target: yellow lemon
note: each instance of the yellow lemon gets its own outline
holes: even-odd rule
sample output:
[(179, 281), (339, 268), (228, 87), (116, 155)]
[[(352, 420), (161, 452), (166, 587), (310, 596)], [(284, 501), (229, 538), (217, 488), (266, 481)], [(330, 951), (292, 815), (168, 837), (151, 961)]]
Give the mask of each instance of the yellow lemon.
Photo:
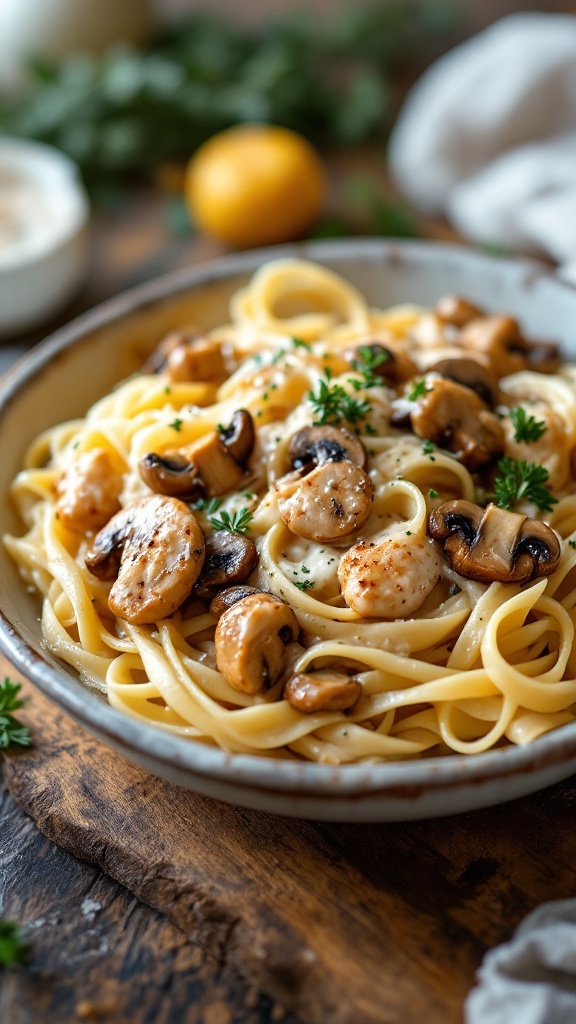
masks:
[(283, 242), (300, 237), (318, 216), (324, 199), (325, 179), (322, 163), (315, 149), (299, 134), (279, 126), (244, 125), (226, 130), (214, 136), (200, 147), (190, 161), (186, 172), (185, 195), (191, 214), (199, 230), (228, 244), (241, 248)]

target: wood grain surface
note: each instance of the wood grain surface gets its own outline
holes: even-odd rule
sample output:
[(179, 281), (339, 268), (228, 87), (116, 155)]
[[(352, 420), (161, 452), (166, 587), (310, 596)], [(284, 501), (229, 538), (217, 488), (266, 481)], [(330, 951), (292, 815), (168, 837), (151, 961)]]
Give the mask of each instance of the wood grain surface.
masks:
[[(218, 803), (158, 780), (106, 748), (29, 687), (30, 701), (22, 717), (33, 730), (34, 747), (5, 758), (4, 775), (11, 794), (37, 822), (43, 833), (75, 856), (98, 867), (163, 915), (208, 958), (255, 992), (268, 997), (307, 1024), (393, 1024), (425, 1018), (428, 1024), (455, 1024), (461, 1020), (463, 1002), (485, 949), (509, 937), (518, 921), (541, 901), (573, 895), (576, 878), (575, 789), (569, 782), (533, 797), (473, 814), (426, 823), (345, 826), (291, 821)], [(151, 949), (157, 918), (149, 923), (150, 941), (143, 940), (141, 954)], [(168, 947), (176, 941), (173, 932), (163, 932)], [(137, 1015), (126, 1020), (143, 1021), (158, 1018)], [(106, 1021), (126, 1019), (104, 1015)]]

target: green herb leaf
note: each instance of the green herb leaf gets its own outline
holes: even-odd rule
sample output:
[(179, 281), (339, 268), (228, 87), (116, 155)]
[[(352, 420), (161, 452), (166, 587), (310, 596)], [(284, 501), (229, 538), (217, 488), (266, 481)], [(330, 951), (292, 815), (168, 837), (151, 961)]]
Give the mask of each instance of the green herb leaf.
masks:
[(174, 421), (169, 424), (169, 427), (173, 429), (177, 432), (180, 432), (182, 424), (183, 421), (179, 418), (176, 418)]
[(292, 337), (292, 343), (295, 348), (302, 348), (309, 352), (312, 351), (312, 345), (297, 337)]
[(427, 455), (432, 456), (432, 453), (436, 450), (436, 446), (430, 439), (425, 439), (422, 445), (422, 450), (423, 454)]
[(551, 511), (558, 500), (552, 496), (548, 482), (549, 478), (548, 471), (541, 465), (504, 457), (497, 464), (497, 476), (494, 481), (494, 494), (495, 502), (499, 507), (509, 510), (519, 501), (523, 499), (535, 504), (541, 511)]
[(439, 492), (433, 489), (430, 489), (428, 493), (429, 493), (429, 497), (432, 499), (435, 499), (439, 497)]
[(23, 707), (25, 702), (17, 696), (21, 689), (21, 683), (14, 683), (6, 676), (4, 681), (0, 683), (0, 749), (5, 749), (12, 743), (26, 747), (30, 745), (31, 741), (29, 730), (14, 716), (13, 712)]
[(518, 406), (510, 410), (510, 419), (515, 430), (515, 441), (521, 443), (532, 443), (538, 441), (547, 430), (547, 426), (545, 421), (537, 421), (533, 415), (527, 416), (526, 411), (523, 407)]
[(366, 388), (382, 384), (382, 374), (375, 371), (390, 359), (388, 352), (380, 350), (376, 347), (364, 346), (360, 346), (357, 350), (358, 357), (352, 363), (353, 368), (362, 374), (362, 381), (351, 379), (350, 382), (357, 390), (362, 387)]
[(410, 402), (415, 402), (433, 389), (428, 387), (424, 378), (415, 381), (407, 395), (407, 400)]
[(369, 402), (354, 398), (340, 385), (336, 383), (331, 383), (331, 373), (327, 369), (325, 379), (319, 381), (317, 391), (308, 393), (308, 399), (314, 408), (314, 425), (323, 425), (329, 423), (340, 423), (343, 419), (352, 425), (364, 418), (373, 410)]
[(221, 512), (220, 516), (209, 520), (211, 524), (216, 531), (221, 531), (225, 530), (233, 533), (244, 534), (246, 533), (253, 518), (252, 512), (245, 508), (231, 514), (225, 510)]
[(305, 592), (313, 588), (314, 586), (314, 582), (309, 580), (305, 580), (303, 581), (294, 581), (294, 584), (300, 591)]
[(0, 966), (12, 966), (21, 962), (26, 952), (26, 945), (20, 929), (16, 923), (4, 919), (0, 919)]

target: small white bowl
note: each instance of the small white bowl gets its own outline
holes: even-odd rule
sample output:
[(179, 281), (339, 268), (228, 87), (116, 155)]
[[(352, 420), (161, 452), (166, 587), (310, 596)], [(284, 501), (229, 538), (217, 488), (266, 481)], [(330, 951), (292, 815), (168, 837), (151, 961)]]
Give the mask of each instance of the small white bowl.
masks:
[(0, 338), (14, 337), (40, 325), (58, 312), (79, 288), (86, 274), (88, 255), (87, 225), (89, 216), (89, 203), (75, 164), (59, 151), (49, 146), (24, 140), (6, 138), (0, 141)]

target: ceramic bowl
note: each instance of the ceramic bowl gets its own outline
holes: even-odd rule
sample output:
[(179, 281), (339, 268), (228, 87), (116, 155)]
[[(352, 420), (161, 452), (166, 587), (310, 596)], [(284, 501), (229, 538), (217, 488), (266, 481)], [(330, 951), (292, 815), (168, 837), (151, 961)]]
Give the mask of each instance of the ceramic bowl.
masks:
[[(135, 370), (165, 332), (183, 322), (197, 322), (207, 327), (226, 321), (228, 298), (265, 260), (279, 256), (296, 256), (319, 261), (348, 277), (380, 308), (403, 300), (431, 304), (445, 292), (458, 292), (490, 310), (508, 311), (519, 318), (530, 336), (561, 340), (567, 353), (576, 359), (576, 291), (558, 281), (548, 269), (530, 262), (495, 259), (461, 247), (419, 242), (365, 240), (298, 245), (235, 256), (173, 274), (113, 299), (59, 331), (24, 358), (3, 379), (0, 386), (0, 532), (21, 529), (6, 494), (30, 440), (43, 429), (69, 418), (78, 417), (117, 381)], [(526, 748), (509, 747), (474, 756), (456, 755), (411, 761), (336, 767), (232, 754), (163, 733), (120, 714), (81, 682), (75, 672), (44, 650), (41, 640), (38, 599), (28, 592), (3, 548), (0, 552), (0, 646), (20, 672), (103, 741), (160, 776), (214, 798), (283, 815), (339, 821), (393, 821), (445, 815), (506, 801), (549, 785), (576, 772), (576, 723), (553, 731)]]

